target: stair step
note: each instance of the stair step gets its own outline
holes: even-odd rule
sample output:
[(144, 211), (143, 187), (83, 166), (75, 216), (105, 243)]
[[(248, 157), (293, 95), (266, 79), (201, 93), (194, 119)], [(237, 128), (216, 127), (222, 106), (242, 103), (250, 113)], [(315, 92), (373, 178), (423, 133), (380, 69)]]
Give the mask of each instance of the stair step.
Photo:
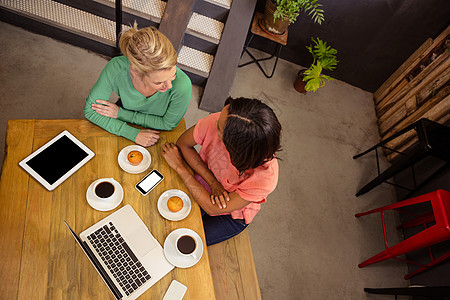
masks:
[[(224, 24), (221, 22), (197, 13), (193, 13), (188, 26), (188, 33), (216, 44), (218, 44), (223, 30)], [(166, 7), (166, 2), (159, 0), (123, 0), (122, 5), (123, 11), (143, 18), (147, 18), (156, 23), (160, 23)], [(115, 7), (115, 0), (93, 0), (97, 2), (110, 7)], [(228, 0), (227, 0), (223, 3), (228, 3)]]
[(178, 55), (178, 66), (182, 69), (205, 78), (207, 78), (209, 75), (214, 58), (214, 56), (186, 46), (182, 46), (182, 47)]
[[(67, 31), (76, 32), (81, 35), (98, 41), (111, 46), (115, 46), (116, 39), (115, 22), (75, 8), (50, 0), (0, 0), (0, 6), (18, 13), (23, 14), (33, 19)], [(123, 29), (130, 28), (123, 25)]]
[[(230, 9), (232, 1), (233, 0), (205, 0), (203, 1), (208, 2), (225, 8)], [(243, 0), (239, 0), (237, 1), (241, 1)]]
[(209, 41), (215, 44), (218, 44), (220, 40), (224, 26), (223, 23), (216, 20), (199, 14), (194, 12), (191, 17), (186, 32), (190, 34)]
[[(122, 0), (122, 9), (123, 11), (143, 18), (147, 18), (156, 23), (160, 23), (166, 6), (166, 2), (159, 0)], [(92, 0), (94, 1), (110, 7), (115, 7), (115, 0)]]

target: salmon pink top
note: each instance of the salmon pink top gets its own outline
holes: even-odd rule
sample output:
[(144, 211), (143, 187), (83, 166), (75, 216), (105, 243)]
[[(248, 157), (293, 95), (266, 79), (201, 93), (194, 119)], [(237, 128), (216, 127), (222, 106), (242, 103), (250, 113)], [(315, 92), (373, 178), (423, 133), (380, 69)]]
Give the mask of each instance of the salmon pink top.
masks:
[(202, 146), (199, 152), (200, 157), (224, 188), (230, 193), (235, 192), (243, 199), (252, 202), (241, 209), (225, 214), (231, 214), (232, 219), (244, 219), (246, 224), (249, 224), (260, 209), (262, 203), (266, 202), (266, 197), (275, 189), (278, 179), (278, 163), (276, 158), (255, 169), (247, 170), (240, 177), (238, 170), (233, 166), (228, 152), (224, 144), (218, 135), (217, 123), (220, 113), (215, 113), (198, 121), (193, 134), (196, 143)]

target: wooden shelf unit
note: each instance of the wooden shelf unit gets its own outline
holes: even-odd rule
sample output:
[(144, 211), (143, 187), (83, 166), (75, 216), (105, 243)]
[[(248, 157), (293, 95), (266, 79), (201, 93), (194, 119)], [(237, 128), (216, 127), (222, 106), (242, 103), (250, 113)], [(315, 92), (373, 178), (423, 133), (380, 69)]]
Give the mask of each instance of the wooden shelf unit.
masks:
[[(434, 40), (430, 38), (405, 61), (380, 87), (374, 94), (374, 99), (378, 123), (379, 133), (382, 141), (421, 118), (427, 118), (433, 121), (443, 124), (450, 120), (450, 44), (450, 25)], [(389, 142), (386, 146), (400, 152), (407, 150), (417, 142), (417, 137), (412, 131), (411, 134), (402, 136)], [(386, 155), (389, 162), (395, 159), (399, 154), (387, 150)]]

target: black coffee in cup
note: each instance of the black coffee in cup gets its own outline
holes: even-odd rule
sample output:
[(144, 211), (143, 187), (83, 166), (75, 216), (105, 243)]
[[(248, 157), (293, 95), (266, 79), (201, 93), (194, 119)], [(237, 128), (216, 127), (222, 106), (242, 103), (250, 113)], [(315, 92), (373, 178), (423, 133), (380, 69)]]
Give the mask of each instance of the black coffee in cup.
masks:
[(103, 198), (107, 198), (113, 195), (115, 189), (113, 184), (107, 181), (103, 181), (96, 185), (95, 189), (95, 193), (98, 197)]
[(177, 249), (182, 253), (186, 255), (188, 255), (192, 253), (196, 248), (196, 242), (194, 238), (188, 235), (184, 235), (179, 238), (177, 242)]

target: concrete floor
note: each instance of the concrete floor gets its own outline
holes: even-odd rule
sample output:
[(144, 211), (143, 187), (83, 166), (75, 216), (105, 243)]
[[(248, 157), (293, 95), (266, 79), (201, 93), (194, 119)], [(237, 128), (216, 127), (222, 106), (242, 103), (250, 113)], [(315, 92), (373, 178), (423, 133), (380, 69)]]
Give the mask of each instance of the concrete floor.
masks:
[[(379, 142), (372, 94), (337, 80), (329, 82), (315, 93), (299, 94), (291, 86), (300, 66), (281, 60), (272, 79), (266, 79), (254, 64), (238, 70), (231, 92), (232, 97), (242, 96), (259, 98), (270, 105), (277, 114), (283, 126), (279, 184), (249, 228), (258, 276), (263, 299), (393, 299), (388, 296), (365, 295), (364, 287), (400, 287), (409, 285), (403, 278), (407, 270), (406, 265), (397, 261), (388, 261), (360, 269), (357, 264), (384, 249), (382, 229), (379, 214), (356, 219), (354, 213), (395, 202), (394, 190), (389, 186), (381, 186), (357, 199), (354, 195), (358, 188), (377, 174), (374, 157), (364, 157), (354, 161), (351, 156)], [(107, 60), (97, 54), (38, 35), (4, 23), (0, 23), (0, 87), (2, 92), (0, 118), (0, 144), (4, 146), (7, 120), (27, 118), (82, 118), (85, 99)], [(209, 113), (197, 109), (200, 89), (195, 86), (191, 105), (185, 117), (188, 128)], [(388, 232), (389, 241), (396, 242), (400, 237), (396, 231)], [(395, 225), (399, 220), (393, 215), (388, 217), (388, 222)], [(0, 163), (4, 154), (0, 150)]]

